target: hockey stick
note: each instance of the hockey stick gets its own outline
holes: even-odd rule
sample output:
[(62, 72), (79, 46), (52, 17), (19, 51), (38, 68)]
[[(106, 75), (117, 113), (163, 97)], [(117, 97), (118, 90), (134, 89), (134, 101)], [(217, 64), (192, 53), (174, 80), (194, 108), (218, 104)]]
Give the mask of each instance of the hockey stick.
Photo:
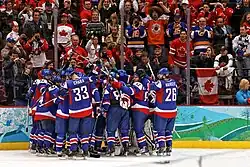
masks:
[(30, 118), (29, 113), (30, 108), (29, 105), (29, 100), (28, 98), (27, 109), (27, 113), (26, 126), (25, 131), (28, 132), (29, 120), (29, 116)]
[(151, 74), (153, 78), (154, 81), (156, 78), (154, 74), (151, 66), (149, 62), (147, 64), (150, 70)]

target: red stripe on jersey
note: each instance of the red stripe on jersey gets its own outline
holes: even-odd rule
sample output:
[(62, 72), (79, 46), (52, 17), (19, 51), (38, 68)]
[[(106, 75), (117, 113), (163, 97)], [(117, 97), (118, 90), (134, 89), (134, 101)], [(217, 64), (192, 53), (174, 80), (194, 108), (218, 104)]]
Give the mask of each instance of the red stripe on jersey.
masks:
[(57, 117), (64, 119), (69, 119), (69, 116), (59, 115), (61, 114), (56, 114), (56, 118)]
[(42, 120), (51, 120), (55, 121), (55, 118), (54, 118), (47, 116), (39, 115), (35, 115), (34, 118), (35, 121)]
[(137, 112), (135, 111), (140, 112), (141, 112), (147, 115), (149, 115), (150, 114), (149, 109), (141, 108), (131, 108), (131, 110)]
[(70, 113), (69, 116), (73, 118), (83, 118), (91, 115), (93, 111), (93, 109), (88, 109), (90, 110), (86, 110), (82, 112), (74, 113)]
[(164, 93), (164, 89), (160, 89), (160, 91), (157, 91), (156, 94), (156, 101), (161, 104), (163, 102), (163, 98), (165, 91)]
[(176, 117), (177, 113), (178, 112), (167, 112), (169, 113), (165, 112), (166, 113), (162, 112), (154, 112), (154, 114), (160, 117), (165, 118), (172, 118)]

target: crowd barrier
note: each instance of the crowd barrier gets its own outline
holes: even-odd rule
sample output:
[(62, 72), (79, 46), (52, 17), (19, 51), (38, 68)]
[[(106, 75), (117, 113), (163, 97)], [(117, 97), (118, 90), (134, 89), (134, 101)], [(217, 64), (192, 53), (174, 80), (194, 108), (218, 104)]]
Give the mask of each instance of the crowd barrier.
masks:
[[(250, 111), (250, 107), (246, 106), (178, 106), (178, 114), (176, 120), (175, 129), (173, 133), (174, 142), (173, 143), (173, 147), (178, 148), (238, 148), (244, 149), (250, 148)], [(29, 133), (32, 127), (30, 126), (27, 133), (26, 131), (27, 117), (27, 108), (11, 108), (5, 107), (0, 109), (0, 150), (22, 150), (28, 148), (29, 137)], [(29, 118), (29, 125), (31, 125), (31, 121)]]

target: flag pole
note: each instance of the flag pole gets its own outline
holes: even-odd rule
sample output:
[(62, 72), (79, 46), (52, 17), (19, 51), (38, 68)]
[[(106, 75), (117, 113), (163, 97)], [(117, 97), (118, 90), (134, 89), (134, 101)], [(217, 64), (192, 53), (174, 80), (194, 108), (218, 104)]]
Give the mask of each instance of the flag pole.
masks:
[(121, 22), (121, 30), (120, 28), (121, 32), (121, 38), (120, 53), (121, 54), (120, 61), (121, 69), (124, 69), (124, 60), (125, 62), (124, 57), (124, 14), (125, 16), (124, 12), (124, 8), (123, 6), (120, 10)]
[(187, 54), (186, 59), (187, 63), (186, 74), (186, 90), (187, 88), (186, 93), (186, 104), (189, 105), (190, 105), (190, 33), (191, 35), (190, 30), (191, 26), (190, 21), (190, 9), (188, 6), (187, 10), (187, 14), (186, 12), (187, 16), (187, 43), (186, 41), (187, 47), (186, 45), (187, 50)]
[(59, 65), (58, 58), (58, 51), (57, 36), (57, 31), (58, 11), (59, 4), (58, 0), (56, 0), (55, 3), (53, 11), (54, 21), (53, 19), (54, 23), (54, 28), (53, 26), (54, 32), (54, 60), (55, 68), (58, 69), (58, 63)]

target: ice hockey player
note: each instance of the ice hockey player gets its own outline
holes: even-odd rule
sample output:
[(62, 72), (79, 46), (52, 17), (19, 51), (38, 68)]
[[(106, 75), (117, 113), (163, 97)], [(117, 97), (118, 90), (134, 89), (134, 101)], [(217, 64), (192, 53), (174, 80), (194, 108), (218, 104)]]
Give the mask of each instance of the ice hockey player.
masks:
[(154, 113), (154, 128), (156, 132), (157, 130), (158, 135), (156, 139), (159, 146), (158, 151), (158, 155), (161, 156), (166, 152), (167, 155), (171, 155), (170, 154), (172, 150), (172, 132), (174, 127), (175, 119), (177, 112), (176, 102), (177, 96), (177, 86), (175, 81), (169, 78), (169, 72), (167, 68), (163, 68), (161, 69), (160, 69), (157, 76), (159, 80), (150, 84), (149, 89), (152, 90), (156, 91), (156, 99)]
[(26, 99), (28, 100), (29, 109), (28, 113), (32, 118), (32, 128), (30, 134), (30, 152), (32, 153), (36, 153), (37, 144), (38, 134), (37, 128), (38, 128), (37, 122), (34, 121), (34, 117), (36, 109), (36, 104), (38, 103), (39, 99), (40, 98), (42, 93), (40, 91), (37, 86), (38, 86), (40, 82), (47, 82), (46, 80), (42, 79), (36, 79), (32, 84), (28, 91), (26, 95)]
[[(126, 153), (128, 150), (128, 145), (129, 139), (128, 135), (129, 131), (129, 120), (130, 122), (128, 107), (130, 107), (131, 101), (130, 97), (128, 95), (121, 91), (112, 87), (112, 81), (111, 84), (108, 84), (106, 89), (104, 93), (103, 108), (104, 110), (107, 114), (107, 135), (108, 151), (107, 156), (114, 156), (115, 154), (115, 145), (114, 145), (116, 141), (115, 134), (118, 128), (121, 134), (121, 140), (123, 147)], [(127, 79), (127, 78), (124, 71), (119, 71), (119, 74), (116, 76), (119, 76), (119, 79)]]
[(82, 152), (79, 154), (85, 159), (87, 155), (88, 157), (89, 142), (89, 138), (91, 133), (92, 133), (93, 127), (93, 119), (92, 115), (93, 111), (92, 103), (92, 99), (93, 97), (97, 105), (100, 101), (100, 96), (98, 90), (96, 89), (94, 84), (86, 80), (86, 78), (81, 78), (73, 71), (70, 75), (70, 80), (67, 80), (64, 86), (64, 89), (68, 90), (69, 96), (68, 103), (69, 101), (69, 126), (68, 130), (70, 141), (70, 152), (69, 157), (72, 158), (76, 158), (77, 153), (78, 141), (78, 137), (79, 137), (81, 145)]
[(61, 72), (62, 84), (61, 82), (60, 89), (61, 91), (58, 92), (58, 96), (56, 100), (55, 99), (55, 103), (59, 103), (56, 115), (55, 131), (57, 135), (56, 138), (56, 152), (59, 158), (63, 158), (65, 154), (63, 152), (63, 147), (65, 147), (68, 128), (69, 110), (68, 96), (67, 92), (64, 92), (65, 90), (63, 87), (66, 81), (68, 75), (71, 74), (72, 71), (68, 71), (69, 68), (64, 71)]
[(54, 104), (53, 99), (56, 98), (57, 94), (59, 90), (57, 86), (56, 85), (52, 83), (52, 71), (48, 69), (43, 69), (41, 73), (45, 81), (44, 82), (40, 82), (38, 86), (37, 87), (40, 91), (42, 93), (36, 106), (37, 107), (34, 118), (34, 121), (38, 121), (38, 153), (43, 154), (48, 154), (46, 155), (52, 154), (54, 153), (53, 148), (55, 141), (55, 135), (54, 131), (55, 129), (55, 122), (57, 106), (58, 105)]
[(149, 157), (149, 152), (144, 132), (144, 125), (146, 121), (149, 117), (150, 112), (149, 111), (148, 92), (147, 88), (149, 83), (149, 81), (146, 77), (146, 73), (144, 69), (138, 69), (134, 75), (133, 82), (131, 86), (127, 86), (122, 84), (123, 83), (114, 81), (112, 85), (115, 89), (116, 88), (129, 95), (132, 96), (133, 100), (133, 105), (131, 106), (132, 114), (132, 118), (133, 126), (135, 131), (138, 144), (139, 148), (140, 149), (138, 154), (136, 155), (143, 155), (141, 154), (148, 155)]

